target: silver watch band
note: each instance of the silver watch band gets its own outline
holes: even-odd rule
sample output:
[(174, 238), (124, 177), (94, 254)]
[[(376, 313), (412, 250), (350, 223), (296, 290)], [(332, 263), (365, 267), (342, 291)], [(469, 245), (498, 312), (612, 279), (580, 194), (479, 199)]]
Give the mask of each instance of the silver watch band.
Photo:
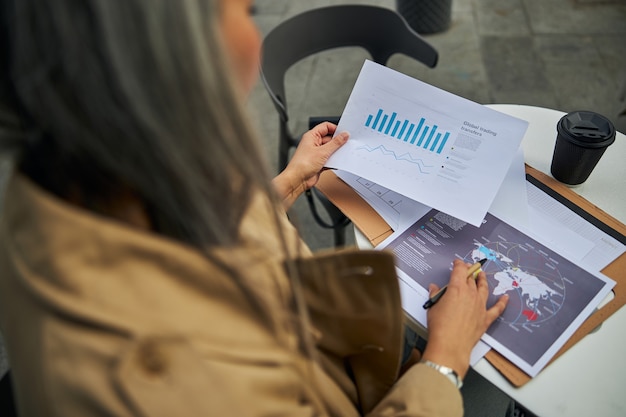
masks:
[(421, 360), (420, 362), (436, 370), (445, 376), (454, 384), (456, 388), (460, 389), (463, 385), (462, 379), (458, 375), (453, 369), (433, 362), (428, 360)]

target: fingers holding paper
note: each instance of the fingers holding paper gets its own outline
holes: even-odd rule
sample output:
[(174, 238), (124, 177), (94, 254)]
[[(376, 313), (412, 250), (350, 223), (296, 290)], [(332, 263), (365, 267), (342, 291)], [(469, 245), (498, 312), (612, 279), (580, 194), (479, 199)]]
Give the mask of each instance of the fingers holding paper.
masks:
[(289, 208), (298, 196), (315, 185), (319, 179), (320, 174), (331, 155), (347, 141), (349, 136), (348, 132), (342, 132), (335, 135), (337, 126), (329, 122), (319, 124), (304, 134), (296, 150), (287, 166), (273, 181), (274, 186), (285, 207)]

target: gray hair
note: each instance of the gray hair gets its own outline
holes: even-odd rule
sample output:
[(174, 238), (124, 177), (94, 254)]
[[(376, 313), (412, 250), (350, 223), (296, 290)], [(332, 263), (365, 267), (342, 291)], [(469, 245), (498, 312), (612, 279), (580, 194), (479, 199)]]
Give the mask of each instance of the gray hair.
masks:
[[(41, 171), (39, 179), (52, 191), (68, 194), (76, 185), (87, 198), (114, 198), (119, 186), (129, 186), (146, 204), (159, 232), (198, 248), (231, 275), (253, 307), (277, 326), (284, 326), (284, 317), (274, 316), (267, 307), (267, 298), (234, 267), (211, 255), (210, 247), (236, 245), (241, 219), (251, 200), (253, 192), (262, 192), (275, 204), (279, 204), (274, 194), (263, 154), (246, 115), (237, 87), (232, 82), (219, 31), (218, 0), (0, 0), (16, 7), (9, 17), (11, 75), (0, 78), (0, 149), (14, 151), (18, 162), (30, 173)], [(310, 357), (317, 355), (306, 324), (309, 320), (302, 296), (298, 272), (286, 241), (285, 233), (274, 209), (274, 222), (286, 260), (285, 266), (294, 290), (294, 311), (301, 323), (298, 332)]]
[[(122, 184), (134, 190), (147, 205), (159, 232), (198, 247), (229, 245), (236, 243), (238, 226), (254, 189), (272, 194), (267, 166), (228, 70), (219, 31), (218, 0), (9, 0), (15, 9), (9, 17), (11, 25), (11, 78), (18, 107), (0, 90), (0, 147), (16, 149), (20, 161), (36, 155), (38, 170), (49, 170), (47, 178), (57, 178), (59, 186), (71, 182), (87, 195), (97, 199)], [(18, 132), (27, 139), (18, 141)]]

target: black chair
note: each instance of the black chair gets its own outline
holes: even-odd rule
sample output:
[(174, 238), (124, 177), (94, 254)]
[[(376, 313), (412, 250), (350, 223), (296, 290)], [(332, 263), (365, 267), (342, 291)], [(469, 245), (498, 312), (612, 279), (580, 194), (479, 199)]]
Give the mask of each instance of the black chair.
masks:
[[(393, 10), (374, 6), (360, 5), (342, 5), (314, 9), (295, 16), (281, 23), (268, 33), (264, 39), (261, 72), (263, 82), (279, 115), (279, 146), (278, 171), (282, 171), (288, 163), (290, 150), (298, 145), (301, 135), (293, 135), (290, 130), (288, 108), (285, 91), (285, 74), (295, 64), (305, 58), (323, 51), (340, 47), (360, 47), (365, 49), (376, 63), (386, 65), (390, 56), (398, 53), (411, 57), (429, 67), (435, 67), (438, 59), (438, 52), (414, 31), (409, 26), (403, 18)], [(311, 211), (317, 223), (322, 227), (334, 229), (335, 246), (343, 246), (345, 242), (345, 229), (350, 220), (318, 191), (314, 189), (306, 194)], [(326, 222), (320, 217), (315, 204), (313, 193), (317, 197), (329, 215), (331, 222)], [(309, 129), (324, 119), (337, 124), (340, 117), (310, 117)]]
[(7, 371), (0, 379), (0, 416), (7, 417), (17, 417), (17, 414), (15, 406), (14, 398), (11, 375), (10, 371)]

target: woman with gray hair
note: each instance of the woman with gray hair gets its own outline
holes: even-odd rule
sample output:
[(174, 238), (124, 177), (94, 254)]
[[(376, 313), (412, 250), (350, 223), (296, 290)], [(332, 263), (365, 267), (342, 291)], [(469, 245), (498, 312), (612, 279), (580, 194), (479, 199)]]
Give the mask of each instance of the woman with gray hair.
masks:
[(260, 38), (249, 13), (251, 0), (2, 0), (2, 55), (0, 94), (0, 147), (15, 160), (7, 187), (0, 228), (0, 325), (7, 342), (20, 416), (322, 415), (337, 416), (378, 415), (462, 415), (462, 402), (457, 388), (468, 369), (469, 354), (474, 344), (505, 307), (506, 298), (486, 310), (487, 284), (483, 273), (476, 282), (466, 279), (468, 265), (456, 261), (445, 297), (429, 311), (429, 341), (419, 363), (409, 361), (402, 366), (403, 316), (391, 253), (354, 251), (313, 256), (285, 217), (285, 209), (304, 191), (314, 185), (327, 158), (349, 138), (327, 122), (306, 133), (289, 166), (272, 181), (242, 104), (257, 78)]

